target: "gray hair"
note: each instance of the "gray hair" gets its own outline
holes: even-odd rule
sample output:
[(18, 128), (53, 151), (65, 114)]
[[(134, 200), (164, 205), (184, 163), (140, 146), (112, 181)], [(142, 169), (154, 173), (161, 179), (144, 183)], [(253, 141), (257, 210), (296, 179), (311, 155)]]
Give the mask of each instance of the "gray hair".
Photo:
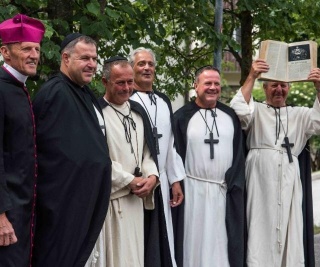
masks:
[(220, 76), (220, 72), (219, 69), (218, 69), (215, 67), (211, 65), (207, 65), (202, 67), (201, 67), (196, 70), (195, 73), (195, 81), (197, 84), (200, 75), (205, 71), (208, 70), (212, 70), (218, 72)]
[(97, 44), (95, 40), (88, 36), (83, 35), (73, 40), (65, 46), (65, 47), (61, 52), (61, 54), (66, 53), (69, 55), (73, 53), (75, 47), (78, 42), (83, 42), (87, 44), (93, 44), (96, 48), (97, 46)]
[(132, 67), (134, 64), (136, 55), (139, 53), (143, 52), (147, 52), (152, 56), (153, 60), (153, 61), (156, 67), (156, 58), (155, 54), (151, 49), (142, 47), (140, 47), (136, 49), (131, 52), (129, 56), (129, 61)]
[(108, 62), (104, 64), (103, 68), (102, 77), (106, 79), (107, 81), (110, 80), (111, 74), (111, 73), (113, 66), (118, 65), (123, 66), (121, 67), (127, 66), (131, 66), (129, 62), (126, 60), (115, 60), (117, 61)]

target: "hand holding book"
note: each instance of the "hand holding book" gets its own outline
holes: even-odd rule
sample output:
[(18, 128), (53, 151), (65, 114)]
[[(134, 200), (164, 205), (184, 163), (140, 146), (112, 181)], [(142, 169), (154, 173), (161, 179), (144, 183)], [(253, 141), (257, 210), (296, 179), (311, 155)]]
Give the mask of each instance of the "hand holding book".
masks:
[(307, 81), (311, 70), (317, 67), (317, 43), (313, 41), (307, 41), (291, 43), (287, 43), (276, 41), (270, 40), (266, 40), (261, 42), (259, 54), (259, 59), (264, 59), (271, 69), (267, 72), (262, 72), (259, 78), (263, 80), (273, 80), (286, 82), (303, 81)]

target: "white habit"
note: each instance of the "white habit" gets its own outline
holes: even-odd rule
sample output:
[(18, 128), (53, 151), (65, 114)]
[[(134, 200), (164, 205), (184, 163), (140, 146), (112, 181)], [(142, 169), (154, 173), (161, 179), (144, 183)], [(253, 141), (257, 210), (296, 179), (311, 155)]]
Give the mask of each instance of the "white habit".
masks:
[[(149, 94), (137, 92), (132, 95), (131, 99), (139, 103), (147, 110), (153, 123), (154, 125), (156, 120), (157, 133), (163, 135), (159, 140), (159, 148), (160, 154), (158, 154), (158, 160), (160, 175), (160, 181), (163, 200), (166, 223), (170, 248), (171, 255), (173, 263), (173, 267), (177, 266), (174, 259), (174, 243), (172, 221), (170, 201), (170, 186), (174, 183), (183, 180), (185, 177), (185, 172), (183, 163), (174, 146), (174, 139), (172, 131), (169, 108), (165, 101), (162, 98), (155, 94), (154, 95), (157, 105), (157, 113), (155, 104), (150, 102)], [(157, 116), (155, 120), (155, 115)]]
[[(231, 106), (239, 117), (243, 128), (247, 133), (247, 146), (249, 150), (246, 162), (247, 210), (248, 242), (247, 259), (248, 267), (300, 267), (304, 266), (303, 229), (302, 198), (302, 187), (300, 178), (299, 165), (297, 157), (301, 152), (311, 135), (320, 133), (320, 107), (317, 99), (313, 108), (299, 107), (283, 107), (276, 110), (264, 103), (253, 102), (253, 98), (247, 105), (240, 89), (231, 102)], [(286, 132), (290, 142), (295, 144), (291, 149), (293, 156), (293, 162), (289, 163), (287, 151), (282, 145)], [(280, 112), (281, 121), (276, 128), (276, 119), (275, 112)], [(279, 137), (276, 141), (276, 131), (280, 126)]]
[[(124, 119), (121, 115), (116, 113), (109, 105), (103, 109), (103, 111), (106, 127), (107, 137), (107, 141), (112, 162), (112, 187), (109, 207), (107, 215), (99, 237), (97, 241), (94, 249), (85, 267), (144, 267), (144, 215), (143, 206), (147, 209), (154, 209), (153, 197), (153, 193), (143, 200), (131, 193), (128, 184), (132, 181), (134, 177), (133, 173), (137, 164), (133, 153), (131, 153), (131, 145), (127, 142), (123, 125), (119, 118)], [(137, 135), (131, 126), (131, 140), (135, 155), (139, 157), (139, 162), (143, 177), (147, 177), (152, 174), (158, 176), (157, 168), (152, 158), (149, 150), (144, 139), (144, 127), (142, 119), (138, 114), (132, 111), (132, 117), (136, 125)], [(112, 105), (118, 110), (125, 115), (129, 114), (129, 103), (125, 102), (122, 106)], [(136, 135), (138, 140), (138, 147), (136, 140)]]
[[(231, 167), (233, 158), (233, 144), (234, 126), (230, 116), (216, 108), (217, 115), (216, 120), (219, 136), (214, 125), (212, 130), (214, 139), (218, 139), (219, 143), (214, 145), (214, 159), (210, 159), (210, 145), (204, 142), (205, 139), (209, 139), (209, 131), (200, 113), (196, 112), (190, 120), (187, 129), (187, 144), (185, 165), (187, 176), (185, 180), (185, 207), (184, 230), (184, 267), (193, 267), (197, 266), (202, 267), (210, 266), (229, 267), (227, 247), (227, 235), (225, 222), (226, 214), (226, 192), (225, 173)], [(206, 118), (208, 126), (211, 130), (213, 119), (211, 112), (204, 109), (200, 109), (201, 114)]]

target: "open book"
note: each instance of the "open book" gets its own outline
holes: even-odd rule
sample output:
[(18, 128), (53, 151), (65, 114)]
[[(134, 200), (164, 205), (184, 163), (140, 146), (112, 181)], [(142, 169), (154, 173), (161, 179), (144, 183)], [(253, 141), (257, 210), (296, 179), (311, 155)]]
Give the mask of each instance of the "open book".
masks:
[(266, 60), (270, 67), (269, 72), (260, 74), (259, 79), (264, 80), (273, 80), (286, 82), (301, 81), (306, 81), (309, 74), (312, 69), (317, 67), (317, 43), (313, 41), (306, 41), (291, 43), (287, 43), (278, 41), (270, 40), (265, 40), (267, 41), (262, 41), (260, 45), (259, 58)]

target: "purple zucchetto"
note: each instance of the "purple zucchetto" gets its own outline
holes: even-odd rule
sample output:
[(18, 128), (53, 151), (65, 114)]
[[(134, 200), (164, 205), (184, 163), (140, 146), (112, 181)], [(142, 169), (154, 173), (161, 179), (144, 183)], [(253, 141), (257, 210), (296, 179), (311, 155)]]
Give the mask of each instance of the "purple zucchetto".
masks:
[(29, 42), (40, 43), (42, 39), (45, 32), (45, 28), (43, 24), (40, 20), (35, 19), (22, 14), (16, 14), (13, 18), (3, 21), (0, 25), (0, 37), (2, 41), (2, 44), (6, 44), (20, 42)]

